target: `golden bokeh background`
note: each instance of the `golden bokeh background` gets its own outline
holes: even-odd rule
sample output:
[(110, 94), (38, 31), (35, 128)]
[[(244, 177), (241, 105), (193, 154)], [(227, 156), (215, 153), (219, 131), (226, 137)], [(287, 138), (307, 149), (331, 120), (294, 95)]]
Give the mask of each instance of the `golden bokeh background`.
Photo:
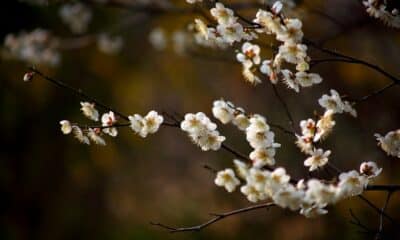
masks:
[[(364, 239), (373, 237), (361, 234), (356, 226), (350, 224), (350, 207), (364, 223), (374, 229), (378, 227), (379, 215), (357, 198), (346, 200), (329, 208), (329, 213), (316, 219), (307, 219), (296, 213), (276, 208), (248, 213), (223, 220), (199, 232), (170, 234), (148, 223), (154, 221), (177, 226), (189, 226), (208, 220), (210, 212), (223, 212), (250, 205), (240, 191), (230, 194), (213, 184), (214, 175), (202, 167), (208, 165), (218, 169), (231, 166), (233, 157), (225, 152), (203, 152), (191, 143), (184, 133), (165, 127), (156, 134), (144, 139), (135, 135), (128, 129), (121, 129), (117, 139), (107, 138), (107, 147), (80, 145), (73, 137), (61, 135), (58, 122), (63, 119), (86, 122), (79, 109), (79, 100), (73, 94), (54, 87), (38, 78), (26, 84), (21, 79), (30, 64), (2, 59), (0, 66), (1, 87), (0, 92), (2, 147), (0, 154), (0, 186), (1, 192), (0, 239), (281, 239)], [(223, 97), (248, 111), (265, 115), (269, 121), (287, 126), (286, 115), (267, 81), (255, 88), (243, 81), (240, 64), (229, 61), (221, 61), (209, 58), (214, 55), (234, 59), (234, 50), (220, 51), (201, 50), (205, 57), (191, 55), (181, 56), (174, 53), (170, 45), (165, 51), (156, 51), (148, 41), (148, 34), (154, 27), (162, 27), (168, 34), (175, 30), (185, 28), (195, 16), (163, 15), (143, 15), (121, 9), (96, 6), (88, 33), (107, 31), (131, 17), (139, 15), (116, 32), (123, 36), (125, 42), (122, 52), (112, 57), (99, 52), (94, 44), (78, 49), (63, 52), (61, 64), (57, 67), (36, 66), (44, 73), (78, 88), (127, 114), (139, 113), (144, 114), (151, 110), (185, 113), (202, 111), (211, 116), (212, 101)], [(324, 46), (381, 66), (388, 72), (399, 77), (400, 35), (398, 30), (387, 28), (378, 21), (368, 17), (359, 1), (340, 0), (318, 1), (300, 1), (294, 13), (302, 19), (305, 35), (315, 41), (324, 40)], [(377, 147), (373, 134), (386, 132), (399, 128), (400, 118), (399, 86), (394, 88), (357, 106), (359, 118), (342, 115), (337, 117), (335, 131), (322, 146), (333, 151), (331, 161), (344, 170), (357, 169), (362, 161), (376, 161), (383, 169), (383, 174), (377, 179), (376, 184), (400, 183), (400, 160), (388, 157)], [(317, 102), (318, 98), (331, 89), (358, 99), (390, 83), (389, 79), (361, 65), (341, 63), (323, 63), (312, 69), (323, 77), (324, 83), (302, 90), (298, 95), (281, 84), (277, 87), (286, 100), (296, 122), (311, 116), (315, 110), (322, 111)], [(73, 37), (59, 19), (57, 4), (46, 7), (38, 7), (15, 1), (8, 1), (1, 9), (1, 39), (8, 33), (42, 27), (62, 37)], [(277, 152), (277, 164), (285, 166), (294, 177), (307, 176), (307, 171), (303, 166), (304, 156), (296, 149), (291, 138), (277, 131), (276, 140), (284, 145)], [(250, 151), (242, 134), (231, 126), (219, 126), (229, 144), (246, 153)], [(395, 193), (386, 212), (400, 220), (400, 194)], [(364, 195), (381, 207), (385, 199), (385, 193), (369, 192)], [(385, 220), (385, 229), (388, 234), (396, 235), (396, 226)], [(310, 48), (309, 54), (314, 60), (326, 56)], [(242, 15), (253, 16), (256, 10), (245, 10)]]

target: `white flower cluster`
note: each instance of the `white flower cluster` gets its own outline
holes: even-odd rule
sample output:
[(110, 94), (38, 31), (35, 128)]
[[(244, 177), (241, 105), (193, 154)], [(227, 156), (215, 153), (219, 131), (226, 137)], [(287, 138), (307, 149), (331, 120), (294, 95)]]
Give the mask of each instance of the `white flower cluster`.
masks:
[[(254, 23), (259, 25), (254, 30), (245, 28), (238, 22), (232, 10), (224, 7), (221, 3), (217, 3), (215, 8), (211, 9), (212, 16), (217, 20), (218, 24), (216, 29), (208, 27), (205, 23), (198, 19), (195, 20), (198, 34), (202, 36), (203, 42), (197, 42), (205, 46), (212, 46), (225, 47), (235, 42), (247, 41), (242, 44), (241, 51), (237, 53), (236, 57), (243, 67), (242, 73), (246, 81), (255, 84), (261, 83), (261, 78), (255, 73), (258, 71), (267, 76), (275, 85), (281, 79), (288, 87), (299, 93), (301, 87), (309, 87), (315, 84), (322, 82), (322, 78), (317, 74), (308, 72), (309, 68), (307, 52), (307, 46), (301, 43), (303, 38), (302, 25), (300, 20), (292, 18), (284, 18), (280, 12), (283, 5), (277, 0), (270, 11), (262, 10), (258, 11)], [(275, 35), (277, 41), (281, 43), (278, 52), (272, 60), (261, 60), (259, 46), (248, 41), (257, 38), (257, 34)], [(296, 73), (288, 69), (281, 69), (284, 62), (295, 65)], [(223, 31), (228, 26), (229, 32)]]
[(343, 101), (340, 96), (338, 92), (332, 89), (330, 90), (331, 96), (324, 94), (318, 101), (321, 106), (327, 110), (331, 110), (334, 113), (340, 113), (340, 114), (345, 112), (350, 114), (354, 117), (357, 117), (357, 113), (355, 109), (353, 108), (351, 103), (347, 101)]
[(191, 113), (187, 113), (184, 118), (180, 125), (181, 129), (186, 132), (187, 132), (192, 141), (196, 144), (204, 151), (214, 150), (215, 151), (220, 149), (222, 143), (225, 139), (225, 137), (220, 135), (217, 129), (217, 125), (210, 120), (203, 112), (199, 112), (195, 114)]
[(226, 124), (231, 122), (233, 124), (240, 130), (245, 131), (250, 124), (250, 122), (249, 117), (245, 114), (244, 109), (237, 107), (235, 107), (233, 103), (228, 101), (221, 100), (217, 100), (213, 102), (212, 112), (214, 117), (218, 119), (221, 123)]
[(306, 182), (303, 180), (296, 182), (290, 180), (291, 178), (286, 172), (285, 168), (277, 168), (271, 171), (249, 166), (245, 163), (239, 160), (234, 160), (238, 177), (236, 177), (235, 171), (229, 168), (218, 172), (215, 180), (215, 184), (224, 188), (229, 192), (233, 192), (241, 183), (240, 178), (246, 183), (241, 186), (240, 190), (247, 198), (251, 202), (256, 202), (266, 200), (271, 201), (283, 208), (288, 208), (293, 211), (300, 211), (301, 214), (307, 217), (314, 217), (327, 213), (326, 206), (337, 202), (346, 198), (361, 194), (371, 179), (379, 175), (381, 171), (374, 162), (365, 162), (360, 165), (360, 173), (354, 170), (340, 174), (336, 183), (326, 183), (317, 179), (311, 179)]
[(60, 9), (59, 14), (63, 22), (68, 25), (68, 26), (73, 33), (78, 34), (86, 33), (88, 25), (92, 17), (92, 13), (90, 9), (86, 6), (84, 4), (77, 2), (79, 3), (67, 4), (63, 5)]
[(331, 132), (336, 123), (333, 119), (333, 114), (348, 112), (356, 118), (357, 114), (351, 103), (347, 101), (343, 101), (338, 93), (334, 90), (330, 90), (331, 94), (330, 96), (325, 94), (318, 101), (321, 106), (326, 109), (323, 117), (322, 115), (316, 123), (312, 118), (300, 121), (300, 127), (303, 135), (296, 135), (297, 139), (296, 144), (300, 149), (301, 151), (310, 156), (304, 161), (304, 165), (309, 168), (311, 172), (327, 164), (331, 151), (325, 151), (322, 149), (316, 149), (313, 144), (324, 139), (331, 133)]
[(23, 32), (17, 35), (12, 34), (8, 34), (5, 39), (4, 44), (5, 49), (4, 53), (5, 57), (9, 57), (29, 62), (35, 64), (57, 65), (60, 61), (60, 55), (58, 51), (59, 44), (59, 40), (50, 34), (47, 30), (37, 29), (29, 33)]
[(164, 118), (155, 111), (151, 111), (144, 117), (140, 116), (142, 115), (136, 114), (128, 117), (130, 121), (132, 130), (144, 138), (147, 137), (148, 134), (152, 134), (158, 131), (159, 127), (160, 127), (164, 120)]
[(377, 137), (378, 144), (382, 149), (384, 151), (390, 156), (394, 156), (395, 157), (400, 158), (400, 129), (397, 130), (388, 132), (385, 136), (381, 136), (380, 134), (375, 134), (376, 139)]
[[(259, 46), (255, 44), (251, 44), (250, 42), (245, 42), (242, 46), (242, 51), (238, 53), (237, 53), (236, 57), (238, 61), (242, 63), (243, 68), (242, 73), (245, 80), (255, 85), (261, 83), (261, 79), (256, 75), (252, 72), (254, 72), (253, 66), (259, 65), (261, 61), (260, 54), (260, 48)], [(264, 60), (263, 65), (265, 65), (265, 61)]]
[(236, 108), (232, 102), (222, 100), (214, 101), (212, 110), (214, 117), (221, 121), (224, 125), (230, 122), (246, 133), (246, 138), (250, 145), (254, 150), (249, 154), (249, 158), (253, 161), (253, 166), (257, 168), (261, 168), (267, 165), (271, 166), (275, 164), (275, 160), (274, 157), (276, 153), (276, 148), (280, 147), (280, 144), (274, 141), (275, 134), (270, 129), (270, 127), (267, 123), (265, 117), (255, 114), (251, 116), (247, 116), (245, 112), (242, 108)]
[(203, 21), (199, 19), (195, 19), (195, 29), (198, 31), (195, 35), (195, 39), (197, 44), (205, 46), (212, 47), (224, 48), (236, 42), (240, 42), (243, 40), (253, 40), (256, 36), (255, 34), (245, 30), (241, 23), (238, 22), (238, 18), (234, 16), (234, 12), (230, 9), (225, 7), (222, 3), (216, 2), (215, 7), (210, 10), (211, 15), (214, 17), (218, 24), (216, 27), (208, 27)]
[(111, 36), (105, 33), (98, 35), (97, 39), (97, 43), (98, 49), (102, 52), (106, 54), (113, 55), (119, 53), (123, 45), (123, 40), (121, 36)]
[[(116, 137), (118, 135), (118, 131), (116, 127), (117, 119), (114, 112), (110, 111), (101, 115), (101, 126), (91, 127), (86, 127), (83, 129), (76, 124), (72, 124), (69, 120), (64, 120), (60, 121), (61, 129), (62, 133), (67, 135), (71, 133), (82, 143), (89, 145), (91, 141), (96, 144), (103, 145), (107, 145), (101, 134), (106, 134), (112, 137)], [(134, 132), (145, 138), (148, 134), (152, 134), (158, 131), (159, 128), (163, 122), (164, 118), (155, 111), (150, 111), (144, 118), (138, 114), (134, 114), (133, 116), (129, 116), (130, 126)], [(100, 121), (99, 120), (99, 112), (95, 107), (94, 103), (85, 102), (81, 102), (81, 110), (84, 116), (96, 122)]]
[(266, 118), (260, 115), (256, 114), (250, 117), (250, 125), (246, 129), (246, 138), (250, 145), (254, 150), (250, 153), (249, 157), (253, 162), (254, 167), (260, 168), (266, 165), (275, 165), (275, 160), (274, 158), (276, 151), (275, 149), (280, 147), (281, 145), (274, 140), (275, 136), (274, 132), (270, 131), (270, 127), (267, 123)]
[(400, 28), (400, 19), (399, 10), (395, 8), (391, 10), (387, 9), (386, 1), (376, 0), (366, 0), (362, 2), (366, 8), (367, 13), (371, 16), (375, 18), (379, 19), (385, 24), (388, 26), (396, 28)]

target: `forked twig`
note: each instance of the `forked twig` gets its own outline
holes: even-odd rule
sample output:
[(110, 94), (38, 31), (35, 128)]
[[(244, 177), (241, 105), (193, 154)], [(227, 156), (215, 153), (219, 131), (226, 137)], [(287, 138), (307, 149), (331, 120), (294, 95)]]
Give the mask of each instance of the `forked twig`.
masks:
[(239, 209), (224, 213), (210, 214), (214, 216), (216, 216), (215, 217), (201, 224), (189, 227), (177, 227), (179, 228), (169, 226), (161, 223), (151, 222), (149, 223), (152, 225), (160, 227), (167, 230), (171, 233), (182, 232), (188, 232), (199, 231), (225, 218), (235, 215), (255, 210), (266, 208), (268, 208), (275, 205), (272, 203), (265, 203), (263, 204), (253, 205), (251, 206)]

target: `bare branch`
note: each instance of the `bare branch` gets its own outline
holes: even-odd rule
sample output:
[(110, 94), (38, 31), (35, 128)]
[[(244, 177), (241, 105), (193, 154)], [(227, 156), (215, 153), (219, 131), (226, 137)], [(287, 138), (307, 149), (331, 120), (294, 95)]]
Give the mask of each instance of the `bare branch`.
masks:
[(61, 88), (66, 89), (83, 99), (87, 100), (108, 111), (112, 111), (122, 118), (128, 121), (130, 121), (129, 120), (128, 116), (106, 105), (94, 98), (90, 96), (85, 93), (80, 89), (75, 88), (61, 81), (52, 78), (44, 74), (35, 68), (33, 67), (29, 67), (29, 70), (40, 76), (43, 79)]
[[(363, 65), (371, 69), (372, 69), (388, 78), (397, 84), (400, 84), (400, 79), (391, 74), (384, 70), (379, 66), (357, 58), (334, 51), (321, 46), (308, 39), (304, 38), (304, 42), (309, 45), (320, 51), (339, 58), (338, 60), (337, 58), (331, 59), (326, 59), (323, 61), (320, 60), (319, 63), (326, 62), (338, 61), (341, 62), (346, 62), (350, 63)], [(314, 63), (315, 67), (316, 63)]]
[(239, 209), (224, 213), (212, 214), (215, 217), (201, 224), (189, 227), (173, 227), (160, 223), (151, 222), (150, 224), (156, 226), (160, 227), (172, 233), (181, 232), (190, 232), (199, 231), (225, 218), (243, 213), (260, 209), (266, 209), (275, 205), (272, 203), (265, 203), (263, 204), (253, 205), (251, 206)]
[(376, 235), (376, 239), (381, 239), (383, 236), (383, 223), (384, 219), (383, 218), (383, 214), (385, 211), (387, 207), (391, 197), (393, 193), (392, 191), (388, 191), (386, 199), (384, 205), (381, 210), (380, 218), (379, 227), (378, 233)]
[(295, 130), (294, 121), (287, 104), (283, 98), (280, 94), (278, 90), (275, 85), (271, 83), (274, 93), (277, 98), (281, 104), (284, 109), (288, 119), (293, 132), (295, 132)]

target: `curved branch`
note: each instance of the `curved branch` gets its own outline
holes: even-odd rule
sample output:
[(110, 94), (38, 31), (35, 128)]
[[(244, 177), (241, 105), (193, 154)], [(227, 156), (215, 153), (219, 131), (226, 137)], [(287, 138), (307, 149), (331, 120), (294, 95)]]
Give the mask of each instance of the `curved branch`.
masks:
[(260, 204), (247, 207), (239, 209), (224, 213), (210, 214), (214, 216), (216, 216), (215, 217), (201, 224), (189, 227), (173, 227), (160, 223), (150, 222), (151, 225), (160, 227), (164, 229), (169, 231), (170, 233), (183, 232), (188, 232), (199, 231), (225, 218), (247, 212), (260, 209), (267, 208), (267, 209), (270, 207), (276, 205), (272, 203), (263, 203), (265, 204)]
[(360, 59), (335, 51), (326, 48), (319, 45), (308, 39), (304, 38), (304, 43), (305, 43), (311, 46), (320, 51), (339, 58), (340, 59), (334, 58), (336, 59), (326, 59), (323, 61), (320, 60), (319, 63), (336, 61), (345, 62), (363, 65), (371, 69), (372, 69), (388, 78), (397, 84), (400, 84), (400, 79), (391, 74), (384, 70), (379, 66)]

